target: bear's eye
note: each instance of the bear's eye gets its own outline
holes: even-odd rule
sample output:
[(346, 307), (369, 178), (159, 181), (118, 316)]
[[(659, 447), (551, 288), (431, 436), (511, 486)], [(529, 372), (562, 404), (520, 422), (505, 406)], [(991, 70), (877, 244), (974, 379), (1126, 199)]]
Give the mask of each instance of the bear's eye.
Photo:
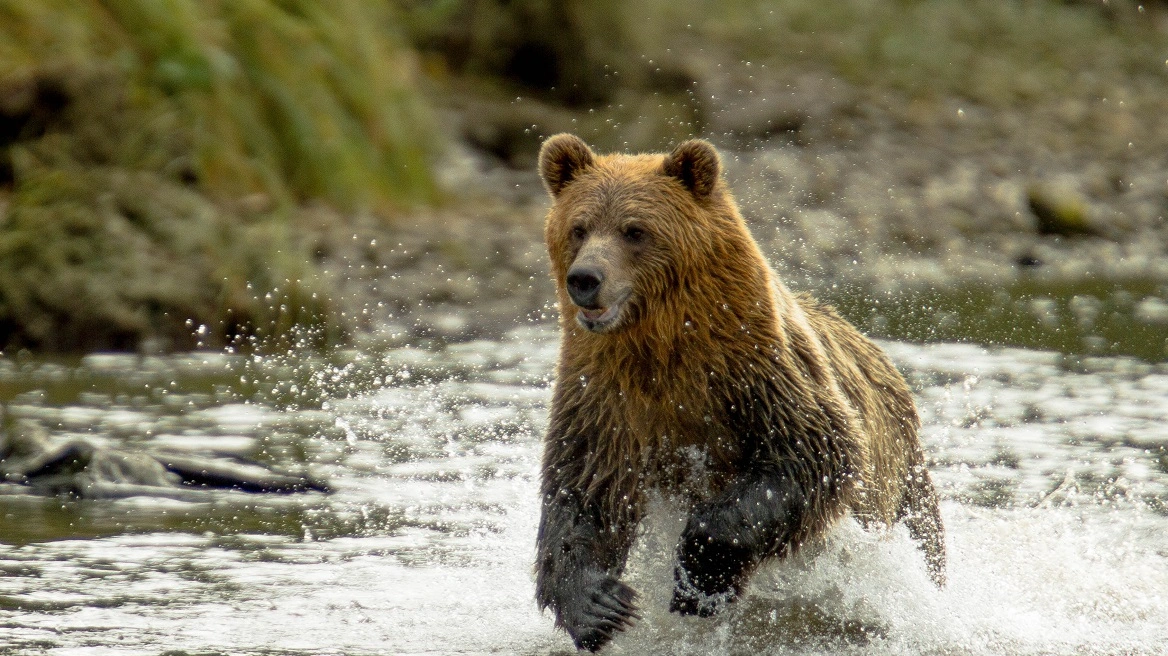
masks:
[(635, 226), (631, 226), (624, 229), (623, 234), (626, 240), (633, 243), (641, 242), (645, 236), (644, 230)]
[(578, 240), (582, 240), (588, 234), (585, 228), (581, 226), (576, 226), (572, 228), (571, 233), (573, 237)]

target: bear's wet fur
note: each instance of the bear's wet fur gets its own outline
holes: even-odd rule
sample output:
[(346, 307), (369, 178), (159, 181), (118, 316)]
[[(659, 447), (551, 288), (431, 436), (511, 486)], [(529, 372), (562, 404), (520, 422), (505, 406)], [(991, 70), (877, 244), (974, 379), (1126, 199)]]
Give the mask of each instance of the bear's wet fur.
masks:
[(691, 139), (665, 155), (597, 155), (578, 137), (561, 133), (546, 140), (540, 154), (539, 171), (553, 200), (545, 233), (561, 316), (562, 340), (542, 468), (542, 511), (537, 544), (537, 599), (582, 649), (597, 650), (639, 618), (634, 591), (620, 580), (648, 490), (656, 489), (685, 500), (690, 512), (678, 548), (672, 611), (707, 616), (739, 597), (752, 571), (766, 558), (786, 556), (820, 535), (849, 509), (864, 525), (890, 525), (902, 519), (923, 549), (930, 577), (940, 586), (944, 583), (945, 549), (937, 501), (917, 435), (919, 421), (909, 389), (886, 355), (829, 307), (787, 290), (768, 266), (722, 179), (719, 155), (709, 142)]

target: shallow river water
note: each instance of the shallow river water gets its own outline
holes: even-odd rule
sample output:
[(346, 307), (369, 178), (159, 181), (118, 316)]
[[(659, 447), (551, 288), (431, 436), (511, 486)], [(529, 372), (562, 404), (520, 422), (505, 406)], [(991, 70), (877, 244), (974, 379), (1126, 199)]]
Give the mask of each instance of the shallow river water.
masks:
[[(315, 358), (199, 354), (149, 358), (98, 355), (75, 361), (0, 359), (0, 396), (13, 417), (35, 420), (57, 437), (204, 454), (240, 454), (287, 467), (307, 467), (332, 483), (335, 493), (261, 496), (230, 492), (104, 500), (35, 497), (15, 485), (0, 485), (0, 654), (571, 654), (571, 644), (534, 605), (532, 571), (540, 436), (545, 425), (557, 336), (549, 327), (525, 327), (502, 339), (445, 346), (385, 346)], [(759, 573), (746, 600), (718, 619), (680, 619), (667, 613), (673, 536), (679, 528), (663, 502), (636, 546), (628, 576), (641, 592), (645, 620), (610, 647), (613, 654), (1165, 654), (1168, 636), (1168, 366), (1114, 358), (1086, 359), (1032, 351), (884, 342), (913, 385), (924, 420), (923, 438), (941, 494), (950, 557), (949, 586), (938, 592), (927, 580), (922, 559), (902, 528), (870, 535), (848, 519), (822, 543)]]

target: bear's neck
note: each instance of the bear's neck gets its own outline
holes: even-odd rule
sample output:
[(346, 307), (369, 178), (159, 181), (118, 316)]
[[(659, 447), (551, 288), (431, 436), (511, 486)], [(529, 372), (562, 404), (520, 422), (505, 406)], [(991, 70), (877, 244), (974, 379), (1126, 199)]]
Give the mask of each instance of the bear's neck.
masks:
[(558, 394), (573, 399), (566, 407), (595, 408), (598, 412), (563, 419), (577, 424), (590, 441), (589, 463), (584, 474), (605, 479), (605, 472), (636, 472), (636, 476), (616, 475), (615, 490), (629, 494), (639, 485), (679, 490), (698, 485), (718, 485), (716, 476), (705, 483), (692, 479), (690, 463), (695, 458), (723, 464), (738, 462), (740, 442), (731, 438), (730, 406), (742, 393), (742, 386), (774, 370), (776, 361), (788, 359), (789, 340), (779, 316), (793, 308), (777, 306), (785, 294), (751, 240), (735, 260), (695, 270), (692, 279), (684, 279), (653, 308), (653, 312), (625, 330), (612, 335), (597, 335), (582, 329), (570, 315), (564, 318)]

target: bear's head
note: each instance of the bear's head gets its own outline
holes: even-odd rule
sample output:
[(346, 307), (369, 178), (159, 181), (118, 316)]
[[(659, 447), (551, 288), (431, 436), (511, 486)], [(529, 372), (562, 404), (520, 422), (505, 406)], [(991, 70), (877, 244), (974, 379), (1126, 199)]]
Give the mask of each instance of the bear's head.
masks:
[[(703, 140), (688, 140), (666, 155), (597, 155), (575, 135), (561, 134), (549, 138), (541, 147), (539, 172), (554, 202), (544, 230), (562, 313), (593, 334), (626, 334), (638, 326), (656, 336), (675, 332), (683, 326), (708, 325), (720, 315), (769, 297), (766, 265), (721, 178), (721, 161), (713, 145)], [(741, 316), (725, 318), (740, 326)]]

